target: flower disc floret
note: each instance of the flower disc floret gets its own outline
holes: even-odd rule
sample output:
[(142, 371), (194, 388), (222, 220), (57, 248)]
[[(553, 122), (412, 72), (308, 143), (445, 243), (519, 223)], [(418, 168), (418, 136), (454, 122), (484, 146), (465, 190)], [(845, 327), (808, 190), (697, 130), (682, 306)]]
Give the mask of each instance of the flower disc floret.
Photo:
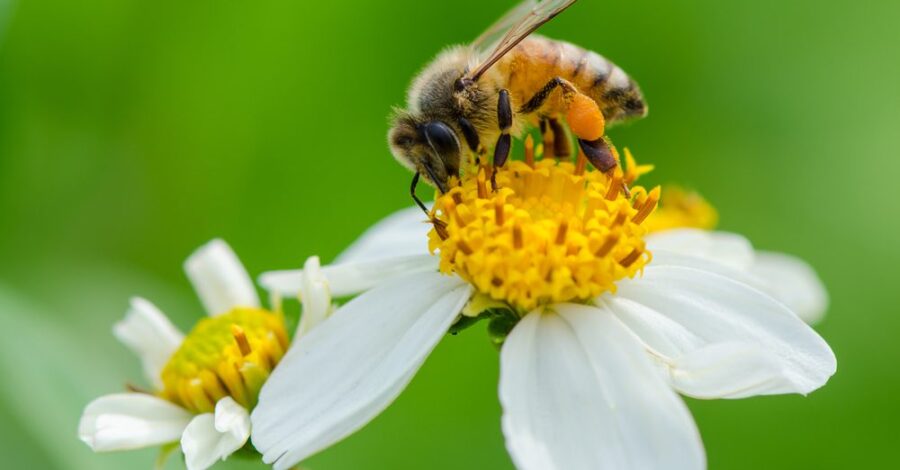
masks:
[(162, 397), (196, 413), (212, 412), (220, 399), (229, 396), (249, 410), (254, 407), (261, 387), (283, 355), (288, 345), (288, 338), (282, 316), (259, 308), (236, 308), (227, 313), (201, 320), (185, 339), (162, 371), (163, 390)]
[(528, 310), (544, 304), (584, 300), (615, 289), (615, 281), (637, 274), (650, 259), (643, 240), (646, 230), (640, 224), (654, 209), (659, 198), (659, 188), (647, 192), (643, 187), (633, 187), (631, 199), (624, 194), (621, 173), (613, 177), (598, 171), (585, 171), (583, 166), (546, 159), (535, 162), (514, 161), (497, 171), (495, 178), (497, 189), (492, 189), (484, 169), (463, 178), (458, 185), (437, 199), (435, 206), (435, 228), (430, 234), (430, 248), (440, 253), (440, 270), (445, 273), (455, 273), (474, 285), (480, 292), (520, 310)]

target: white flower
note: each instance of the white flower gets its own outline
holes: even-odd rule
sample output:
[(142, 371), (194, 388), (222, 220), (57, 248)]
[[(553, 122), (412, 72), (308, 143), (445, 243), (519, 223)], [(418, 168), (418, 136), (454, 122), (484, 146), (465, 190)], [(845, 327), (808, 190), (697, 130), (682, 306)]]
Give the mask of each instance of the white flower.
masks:
[[(248, 409), (256, 400), (255, 396), (273, 366), (281, 357), (287, 346), (287, 338), (280, 315), (263, 310), (251, 279), (235, 254), (223, 240), (213, 240), (190, 256), (185, 264), (185, 270), (209, 316), (199, 323), (187, 338), (177, 330), (163, 313), (146, 299), (134, 298), (124, 320), (115, 325), (113, 331), (116, 337), (140, 358), (147, 379), (154, 389), (154, 394), (131, 392), (103, 396), (88, 404), (84, 411), (79, 426), (79, 438), (97, 452), (129, 450), (163, 445), (180, 441), (188, 470), (206, 469), (244, 446), (252, 433)], [(328, 314), (331, 308), (328, 290), (318, 271), (317, 259), (312, 258), (305, 266), (307, 273), (304, 277), (305, 331)]]
[[(705, 453), (696, 425), (678, 393), (699, 398), (730, 398), (789, 393), (806, 394), (824, 385), (837, 368), (831, 348), (786, 305), (796, 293), (784, 283), (776, 290), (769, 283), (777, 276), (792, 282), (797, 276), (775, 268), (775, 276), (760, 279), (758, 263), (772, 267), (767, 255), (759, 256), (741, 236), (716, 232), (685, 230), (657, 234), (646, 243), (654, 258), (643, 267), (643, 275), (618, 279), (614, 289), (580, 302), (556, 301), (525, 310), (502, 346), (499, 394), (503, 409), (502, 427), (510, 454), (518, 469), (704, 469)], [(334, 294), (357, 295), (289, 351), (261, 392), (261, 404), (252, 412), (253, 444), (276, 469), (286, 469), (355, 432), (388, 406), (400, 393), (473, 296), (475, 282), (437, 272), (447, 261), (444, 243), (440, 257), (422, 254), (428, 229), (420, 212), (410, 208), (376, 225), (340, 257), (337, 264), (321, 268)], [(477, 202), (458, 212), (448, 193), (441, 208), (448, 224), (492, 223), (484, 189)], [(301, 288), (302, 270), (264, 273), (260, 283), (271, 291), (294, 296)], [(476, 233), (461, 258), (481, 267), (505, 263), (507, 259), (487, 259), (473, 246), (485, 237)], [(625, 268), (641, 256), (639, 241), (622, 247), (617, 259)], [(656, 203), (652, 192), (646, 200), (620, 208), (639, 224), (643, 205)], [(506, 232), (507, 243), (528, 251), (529, 233)], [(564, 221), (548, 232), (550, 238), (566, 239), (575, 225)], [(534, 185), (524, 165), (517, 166), (515, 177)], [(497, 227), (505, 223), (502, 201), (498, 204)], [(451, 242), (460, 233), (431, 236)], [(804, 292), (798, 305), (815, 305)], [(511, 177), (501, 176), (502, 185), (510, 185)], [(488, 215), (471, 214), (483, 206)], [(457, 263), (455, 273), (468, 268)], [(469, 278), (481, 279), (469, 269)], [(795, 288), (807, 289), (801, 281)]]

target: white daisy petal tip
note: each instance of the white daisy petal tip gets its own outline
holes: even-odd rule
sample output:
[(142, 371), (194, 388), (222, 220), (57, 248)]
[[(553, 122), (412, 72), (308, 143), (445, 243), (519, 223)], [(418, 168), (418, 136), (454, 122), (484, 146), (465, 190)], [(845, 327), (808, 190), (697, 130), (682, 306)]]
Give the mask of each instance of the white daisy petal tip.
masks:
[[(735, 399), (759, 395), (795, 393), (805, 396), (825, 384), (791, 370), (778, 355), (757, 345), (739, 342), (725, 342), (711, 345), (684, 355), (674, 361), (671, 371), (673, 383), (681, 393), (695, 398), (704, 399), (724, 398)], [(826, 368), (822, 371), (821, 376), (831, 377), (836, 370)]]
[(181, 444), (188, 470), (204, 470), (210, 467), (218, 461), (227, 459), (233, 453), (245, 445), (250, 436), (251, 425), (249, 415), (245, 408), (238, 404), (230, 397), (226, 397), (217, 402), (214, 413), (208, 413), (195, 416), (185, 430), (181, 439)]
[(189, 412), (169, 402), (151, 395), (135, 393), (123, 393), (103, 396), (96, 399), (86, 406), (79, 422), (78, 433), (80, 439), (96, 452), (131, 450), (156, 446), (178, 441), (192, 417)]
[(216, 315), (225, 313), (237, 307), (260, 307), (260, 302), (251, 278), (237, 256), (228, 244), (220, 239), (214, 239), (196, 250), (184, 263), (184, 269), (209, 315)]
[(810, 324), (815, 324), (822, 320), (828, 308), (830, 301), (826, 287), (812, 266), (799, 258), (788, 254), (763, 251), (759, 251), (750, 272), (766, 283), (766, 292), (787, 305), (805, 321)]
[(164, 314), (152, 303), (140, 297), (133, 297), (130, 301), (130, 306), (124, 318), (115, 324), (113, 328), (113, 334), (122, 343), (135, 353), (141, 361), (146, 378), (156, 389), (162, 389), (161, 372), (171, 356), (180, 345), (184, 337)]
[(824, 385), (836, 371), (835, 355), (827, 343), (784, 304), (761, 291), (717, 273), (689, 267), (665, 266), (648, 266), (642, 279), (620, 283), (617, 295), (601, 297), (600, 303), (608, 308), (643, 341), (651, 357), (670, 370), (673, 386), (683, 393), (700, 398), (741, 398), (750, 396), (793, 393), (806, 394)]

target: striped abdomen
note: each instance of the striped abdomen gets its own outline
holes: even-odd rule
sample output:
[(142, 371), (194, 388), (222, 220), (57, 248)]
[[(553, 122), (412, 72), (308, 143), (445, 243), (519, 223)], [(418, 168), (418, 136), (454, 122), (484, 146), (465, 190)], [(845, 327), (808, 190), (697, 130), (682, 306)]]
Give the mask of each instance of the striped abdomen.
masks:
[[(583, 93), (597, 101), (608, 123), (632, 117), (641, 117), (646, 114), (647, 106), (637, 85), (622, 69), (598, 54), (566, 42), (553, 40), (539, 36), (531, 36), (523, 41), (498, 62), (497, 70), (507, 83), (501, 85), (509, 90), (514, 103), (525, 103), (553, 78), (560, 77), (572, 83)], [(556, 92), (538, 112), (547, 116), (565, 113), (561, 93)]]

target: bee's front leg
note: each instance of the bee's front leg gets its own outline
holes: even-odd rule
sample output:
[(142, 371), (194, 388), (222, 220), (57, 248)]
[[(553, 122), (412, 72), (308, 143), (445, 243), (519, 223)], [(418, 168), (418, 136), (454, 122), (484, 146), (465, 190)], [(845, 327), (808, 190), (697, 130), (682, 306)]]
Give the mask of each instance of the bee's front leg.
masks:
[(498, 125), (501, 133), (495, 146), (493, 162), (494, 171), (491, 174), (492, 189), (496, 190), (496, 170), (503, 166), (508, 158), (511, 147), (511, 137), (510, 132), (513, 120), (513, 113), (508, 90), (504, 89), (499, 91), (498, 102)]

